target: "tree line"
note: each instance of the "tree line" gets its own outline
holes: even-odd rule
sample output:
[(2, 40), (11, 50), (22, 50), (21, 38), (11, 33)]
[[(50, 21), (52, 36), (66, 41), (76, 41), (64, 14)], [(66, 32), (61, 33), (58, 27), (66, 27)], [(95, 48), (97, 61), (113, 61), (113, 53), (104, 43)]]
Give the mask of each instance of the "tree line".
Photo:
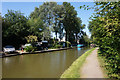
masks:
[[(95, 2), (95, 7), (94, 5), (95, 13), (96, 14), (92, 15), (91, 20), (89, 23), (89, 30), (91, 31), (92, 37), (93, 42), (99, 46), (99, 52), (98, 50), (99, 55), (103, 57), (105, 60), (105, 68), (109, 71), (107, 72), (109, 77), (113, 79), (120, 79), (120, 4), (119, 6), (120, 2), (120, 1), (118, 2)], [(85, 7), (88, 8), (90, 7)]]
[(30, 15), (29, 17), (25, 17), (24, 14), (19, 11), (9, 10), (8, 10), (7, 14), (5, 14), (2, 18), (2, 42), (3, 46), (10, 44), (11, 45), (15, 46), (17, 49), (20, 45), (21, 44), (25, 44), (26, 42), (25, 36), (26, 37), (32, 35), (37, 36), (38, 40), (47, 40), (49, 41), (52, 37), (52, 33), (54, 32), (57, 40), (59, 36), (60, 41), (61, 40), (62, 40), (64, 36), (67, 42), (68, 41), (75, 45), (76, 41), (81, 39), (85, 44), (85, 40), (83, 36), (87, 36), (85, 32), (82, 30), (85, 28), (85, 24), (82, 24), (81, 18), (77, 17), (77, 12), (73, 6), (69, 3), (64, 1), (62, 5), (59, 5), (55, 2), (46, 2), (44, 3), (38, 7), (35, 7), (34, 11), (30, 13)]

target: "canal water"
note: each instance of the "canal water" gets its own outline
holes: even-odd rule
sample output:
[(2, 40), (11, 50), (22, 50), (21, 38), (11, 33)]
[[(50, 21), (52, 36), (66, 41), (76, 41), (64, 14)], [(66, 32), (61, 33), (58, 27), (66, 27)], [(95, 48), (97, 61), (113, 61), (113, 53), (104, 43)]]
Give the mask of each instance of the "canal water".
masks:
[(5, 78), (59, 78), (61, 75), (73, 62), (74, 61), (85, 52), (90, 48), (73, 48), (75, 49), (71, 49), (59, 51), (51, 52), (36, 54), (30, 54), (15, 56), (10, 57), (2, 58), (2, 77)]

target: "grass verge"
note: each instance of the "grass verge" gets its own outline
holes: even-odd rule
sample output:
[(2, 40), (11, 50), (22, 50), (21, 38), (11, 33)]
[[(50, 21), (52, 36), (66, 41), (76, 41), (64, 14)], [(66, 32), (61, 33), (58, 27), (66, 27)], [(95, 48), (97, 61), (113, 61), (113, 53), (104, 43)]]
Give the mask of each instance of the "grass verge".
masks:
[(70, 67), (62, 74), (60, 78), (80, 78), (80, 74), (79, 71), (81, 67), (85, 61), (88, 55), (94, 50), (96, 49), (94, 48), (91, 49), (86, 52), (75, 61), (74, 61)]

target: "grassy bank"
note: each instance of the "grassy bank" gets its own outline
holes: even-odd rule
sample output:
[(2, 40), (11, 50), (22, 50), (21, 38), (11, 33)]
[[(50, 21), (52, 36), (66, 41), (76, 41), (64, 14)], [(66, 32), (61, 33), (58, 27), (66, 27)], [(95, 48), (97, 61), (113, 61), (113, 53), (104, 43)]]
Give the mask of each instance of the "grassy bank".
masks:
[(85, 61), (85, 60), (90, 53), (94, 50), (96, 49), (94, 48), (91, 49), (86, 52), (75, 61), (74, 61), (70, 67), (62, 74), (60, 78), (80, 78), (80, 74), (79, 71), (81, 67)]

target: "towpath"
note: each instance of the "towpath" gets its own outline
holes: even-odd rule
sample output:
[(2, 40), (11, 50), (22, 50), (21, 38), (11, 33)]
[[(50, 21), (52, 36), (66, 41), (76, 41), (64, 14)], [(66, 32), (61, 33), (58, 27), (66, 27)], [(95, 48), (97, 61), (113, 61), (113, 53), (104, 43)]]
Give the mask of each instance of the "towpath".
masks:
[(83, 78), (104, 78), (103, 72), (102, 71), (98, 60), (97, 53), (98, 48), (97, 48), (93, 51), (92, 52), (88, 57), (87, 57), (85, 62), (80, 70), (80, 77)]

